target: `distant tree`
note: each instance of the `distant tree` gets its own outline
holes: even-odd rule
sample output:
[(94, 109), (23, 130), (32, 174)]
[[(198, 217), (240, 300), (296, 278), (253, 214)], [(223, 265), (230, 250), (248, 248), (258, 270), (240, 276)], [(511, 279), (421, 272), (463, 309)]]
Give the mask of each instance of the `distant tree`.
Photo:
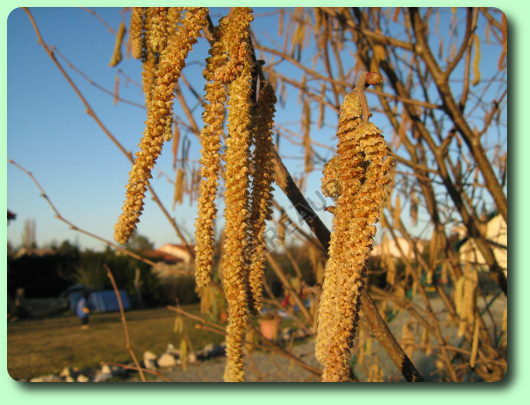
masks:
[[(152, 272), (150, 266), (123, 255), (117, 255), (112, 249), (108, 248), (102, 252), (96, 252), (91, 250), (87, 250), (80, 252), (80, 256), (72, 275), (76, 283), (95, 289), (112, 289), (112, 286), (107, 276), (104, 265), (109, 266), (120, 289), (124, 289), (130, 296), (148, 306), (153, 306), (161, 304), (161, 291), (158, 281)], [(139, 296), (138, 285), (138, 277), (141, 281), (141, 297)]]
[(24, 228), (22, 236), (22, 247), (29, 249), (33, 249), (37, 247), (36, 238), (36, 224), (34, 219), (27, 219), (24, 224)]
[(8, 241), (7, 244), (7, 254), (9, 258), (14, 253), (14, 249), (12, 243)]
[(147, 237), (136, 232), (134, 232), (125, 247), (130, 250), (137, 252), (154, 249), (154, 245)]

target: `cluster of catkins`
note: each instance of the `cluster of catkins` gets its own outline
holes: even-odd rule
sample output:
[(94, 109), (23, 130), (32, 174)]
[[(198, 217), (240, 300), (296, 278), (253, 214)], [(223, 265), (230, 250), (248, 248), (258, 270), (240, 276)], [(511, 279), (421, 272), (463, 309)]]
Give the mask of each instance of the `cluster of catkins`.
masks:
[(214, 33), (215, 37), (205, 71), (205, 108), (203, 116), (205, 126), (201, 133), (201, 171), (202, 177), (196, 225), (196, 256), (195, 269), (198, 288), (205, 288), (211, 283), (214, 253), (214, 228), (216, 212), (215, 202), (221, 165), (220, 152), (226, 110), (228, 135), (226, 139), (224, 158), (225, 200), (225, 221), (223, 255), (221, 264), (223, 289), (228, 306), (228, 315), (225, 381), (236, 382), (244, 380), (243, 344), (250, 312), (259, 314), (262, 303), (262, 282), (264, 266), (265, 248), (264, 233), (266, 220), (271, 216), (273, 161), (272, 129), (276, 98), (270, 84), (261, 82), (259, 87), (250, 41), (249, 25), (253, 18), (251, 8), (234, 8), (220, 22)]
[[(223, 289), (228, 305), (228, 317), (225, 381), (243, 381), (243, 343), (250, 313), (260, 313), (262, 304), (262, 283), (265, 253), (264, 224), (271, 214), (273, 163), (272, 133), (276, 99), (273, 88), (258, 75), (252, 51), (249, 27), (253, 17), (251, 8), (233, 8), (213, 29), (209, 56), (206, 61), (203, 115), (204, 126), (199, 136), (201, 144), (201, 177), (196, 226), (195, 270), (198, 289), (205, 290), (212, 282), (215, 234), (216, 200), (223, 157), (225, 186), (225, 221), (222, 272)], [(133, 8), (130, 25), (131, 54), (143, 60), (143, 83), (147, 109), (146, 129), (130, 175), (123, 211), (115, 227), (115, 240), (124, 244), (135, 229), (143, 207), (143, 201), (151, 176), (151, 172), (164, 142), (171, 135), (172, 109), (175, 87), (186, 58), (201, 30), (209, 23), (207, 8), (140, 8)], [(220, 154), (226, 126), (227, 132), (224, 156)]]
[(389, 194), (392, 177), (393, 160), (387, 145), (379, 129), (369, 121), (369, 115), (363, 88), (369, 84), (377, 84), (382, 80), (378, 74), (367, 73), (362, 75), (356, 89), (345, 97), (340, 113), (337, 134), (338, 142), (337, 153), (326, 165), (323, 172), (322, 189), (325, 195), (332, 197), (335, 201), (333, 225), (329, 250), (329, 258), (325, 268), (324, 279), (317, 320), (316, 358), (324, 365), (322, 380), (332, 382), (347, 381), (350, 377), (350, 348), (355, 336), (360, 305), (360, 292), (363, 285), (365, 262), (371, 249), (376, 230), (375, 225), (379, 219), (381, 209)]
[[(205, 291), (212, 282), (215, 235), (216, 201), (221, 170), (224, 164), (225, 194), (225, 221), (223, 255), (221, 263), (223, 288), (228, 307), (228, 315), (225, 381), (236, 382), (244, 380), (243, 344), (250, 314), (260, 313), (262, 306), (262, 283), (265, 255), (264, 224), (271, 214), (272, 186), (274, 167), (272, 135), (276, 98), (272, 86), (261, 78), (252, 50), (249, 27), (253, 17), (251, 8), (234, 8), (214, 27), (209, 29), (211, 47), (206, 61), (203, 115), (204, 126), (200, 134), (201, 150), (201, 176), (196, 233), (195, 273), (198, 289)], [(365, 260), (370, 250), (381, 208), (388, 195), (393, 162), (379, 129), (370, 122), (364, 92), (365, 83), (373, 84), (380, 80), (379, 75), (365, 74), (356, 90), (345, 98), (339, 118), (337, 155), (325, 166), (322, 188), (325, 194), (335, 199), (333, 229), (318, 316), (316, 355), (324, 366), (323, 381), (346, 381), (349, 377), (349, 351), (355, 332)], [(203, 29), (210, 23), (207, 8), (156, 7), (152, 8), (137, 7), (132, 10), (130, 29), (131, 54), (143, 62), (142, 78), (147, 110), (145, 131), (130, 174), (123, 211), (115, 227), (115, 240), (125, 244), (139, 221), (152, 170), (165, 140), (171, 137), (173, 102), (176, 85), (188, 54)], [(221, 146), (225, 138), (225, 151), (222, 157)]]
[(122, 213), (115, 226), (114, 239), (120, 243), (126, 243), (135, 229), (143, 208), (145, 194), (152, 176), (151, 172), (162, 149), (163, 144), (171, 133), (173, 102), (176, 85), (188, 54), (200, 33), (207, 23), (208, 9), (201, 7), (184, 9), (180, 8), (139, 8), (133, 8), (130, 26), (130, 35), (132, 56), (143, 59), (143, 86), (146, 99), (147, 115), (144, 134), (131, 171), (126, 189), (126, 198), (122, 209)]

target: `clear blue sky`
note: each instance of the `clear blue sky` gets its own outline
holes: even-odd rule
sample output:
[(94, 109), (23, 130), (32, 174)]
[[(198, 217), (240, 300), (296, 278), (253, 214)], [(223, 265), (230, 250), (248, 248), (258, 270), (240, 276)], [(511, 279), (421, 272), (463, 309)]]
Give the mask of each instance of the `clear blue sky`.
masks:
[[(19, 8), (10, 15), (8, 24), (8, 156), (34, 173), (62, 214), (81, 228), (112, 240), (113, 226), (121, 211), (130, 164), (85, 112), (82, 104), (58, 70), (38, 44), (33, 30), (25, 13)], [(93, 16), (79, 8), (31, 8), (46, 43), (55, 47), (96, 82), (109, 89), (113, 90), (116, 69), (108, 66), (114, 44), (114, 36)], [(82, 246), (101, 249), (104, 245), (67, 228), (65, 224), (54, 218), (51, 210), (28, 177), (13, 166), (8, 165), (8, 208), (17, 214), (17, 219), (8, 226), (8, 240), (15, 246), (20, 244), (25, 221), (32, 218), (36, 220), (37, 242), (40, 246), (53, 241), (78, 240)], [(76, 72), (66, 68), (103, 122), (128, 150), (135, 152), (144, 127), (145, 111), (123, 103), (113, 105), (113, 99), (85, 81)], [(169, 242), (179, 242), (157, 206), (148, 199), (138, 230), (158, 245)], [(272, 47), (284, 40), (277, 40), (277, 16), (267, 16), (271, 9), (255, 9), (257, 17), (252, 28), (263, 43)], [(170, 210), (173, 190), (165, 178), (156, 179), (160, 169), (171, 175), (171, 147), (169, 143), (155, 168), (153, 186)], [(296, 92), (291, 92), (285, 108), (279, 108), (276, 121), (298, 131), (299, 108)], [(197, 206), (186, 203), (175, 210), (176, 221), (192, 235)], [(98, 8), (96, 12), (116, 30), (121, 21), (129, 22), (129, 14), (118, 8)], [(336, 142), (334, 137), (336, 118), (328, 112), (326, 129), (312, 132), (314, 139), (334, 147)], [(128, 57), (118, 67), (137, 82), (141, 81), (141, 62)], [(123, 81), (119, 93), (123, 97), (143, 104), (143, 95), (138, 87), (130, 84), (124, 88)], [(185, 72), (197, 89), (202, 90), (201, 65), (190, 63)], [(315, 193), (320, 189), (320, 172), (316, 171), (308, 178), (306, 194), (319, 204)], [(206, 43), (203, 38), (193, 51), (190, 60), (202, 63), (207, 51)], [(282, 140), (280, 151), (286, 155), (301, 155), (302, 149)], [(303, 171), (303, 163), (299, 160), (285, 160), (288, 167), (295, 176)], [(193, 135), (188, 135), (191, 141), (190, 159), (198, 158), (198, 143)], [(281, 63), (282, 72), (290, 77), (300, 77), (300, 71)], [(488, 48), (483, 50), (484, 75), (491, 73), (494, 64), (488, 64)], [(296, 217), (295, 211), (280, 193), (276, 193), (279, 201), (287, 208), (292, 217)], [(226, 13), (226, 9), (211, 9), (214, 19)], [(331, 214), (320, 212), (322, 218), (329, 224)], [(330, 158), (330, 151), (318, 150), (326, 158)], [(199, 107), (194, 113), (201, 126)], [(301, 62), (311, 64), (310, 58)], [(376, 123), (385, 130), (384, 123)]]
[[(87, 230), (112, 241), (113, 226), (121, 211), (130, 164), (85, 112), (82, 104), (64, 78), (39, 45), (27, 16), (20, 8), (10, 14), (8, 22), (8, 157), (33, 172), (64, 217)], [(114, 36), (93, 16), (79, 8), (31, 8), (46, 43), (55, 47), (94, 81), (109, 89), (113, 90), (116, 69), (108, 66), (114, 43)], [(8, 225), (8, 240), (15, 246), (20, 244), (25, 220), (35, 219), (38, 246), (54, 241), (78, 239), (81, 245), (98, 249), (105, 245), (69, 229), (65, 224), (54, 218), (51, 210), (28, 177), (12, 165), (8, 165), (8, 208), (16, 213), (18, 217)], [(113, 99), (85, 81), (59, 58), (61, 62), (103, 122), (128, 150), (135, 152), (144, 127), (145, 111), (123, 103), (113, 105)], [(138, 230), (157, 245), (177, 241), (171, 228), (154, 203), (148, 200)], [(190, 206), (187, 202), (177, 207), (174, 213), (179, 224), (192, 234), (197, 205)], [(118, 8), (99, 8), (96, 12), (116, 30), (122, 20), (128, 23), (129, 15)], [(253, 29), (264, 38), (276, 33), (276, 17), (262, 16), (253, 25)], [(155, 189), (170, 211), (173, 187), (163, 178), (153, 180)], [(118, 67), (134, 80), (141, 81), (141, 62), (128, 57)], [(130, 84), (126, 87), (121, 85), (120, 96), (143, 104), (143, 95), (138, 87)], [(171, 145), (167, 144), (164, 151), (156, 167), (171, 175)], [(201, 66), (191, 64), (184, 72), (202, 90)], [(194, 50), (190, 60), (203, 61), (207, 51), (205, 40), (201, 39)], [(192, 135), (188, 135), (192, 143), (190, 159), (198, 159), (198, 143)], [(300, 153), (295, 148), (290, 154), (288, 142), (282, 142), (282, 152), (292, 155)], [(226, 9), (212, 9), (213, 18), (226, 13)], [(295, 172), (302, 167), (298, 161), (292, 168)], [(200, 107), (195, 115), (200, 126)], [(279, 113), (277, 117), (285, 122), (286, 115)], [(258, 12), (266, 13), (271, 10), (262, 9)], [(154, 170), (155, 179), (160, 171)]]

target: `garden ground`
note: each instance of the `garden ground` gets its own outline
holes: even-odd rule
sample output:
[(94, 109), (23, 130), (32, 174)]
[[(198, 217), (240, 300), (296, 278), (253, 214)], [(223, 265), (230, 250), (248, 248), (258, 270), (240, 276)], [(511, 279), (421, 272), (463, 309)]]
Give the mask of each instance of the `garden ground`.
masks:
[[(81, 330), (79, 319), (71, 314), (44, 319), (20, 320), (8, 323), (7, 349), (8, 353), (8, 371), (13, 379), (27, 379), (42, 375), (58, 373), (66, 366), (82, 368), (98, 366), (102, 361), (124, 363), (130, 363), (130, 357), (126, 349), (123, 330), (119, 313), (94, 313), (90, 318), (90, 329)], [(176, 313), (165, 308), (128, 311), (126, 314), (132, 345), (139, 358), (146, 349), (155, 353), (163, 353), (168, 344), (173, 343), (177, 348), (180, 342), (180, 337), (172, 331)], [(208, 333), (194, 328), (195, 321), (186, 320), (187, 330), (196, 349), (200, 348), (209, 343), (218, 343), (224, 340), (223, 336)], [(199, 314), (198, 305), (182, 307), (194, 314)]]

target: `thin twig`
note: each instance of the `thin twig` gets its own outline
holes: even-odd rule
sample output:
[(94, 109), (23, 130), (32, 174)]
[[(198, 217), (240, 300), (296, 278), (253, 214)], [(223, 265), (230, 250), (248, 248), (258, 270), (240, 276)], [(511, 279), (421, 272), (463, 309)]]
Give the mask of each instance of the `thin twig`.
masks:
[[(23, 9), (26, 13), (34, 30), (38, 40), (38, 42), (44, 49), (53, 62), (70, 85), (85, 107), (87, 114), (92, 117), (105, 134), (118, 148), (128, 159), (132, 164), (134, 161), (132, 154), (124, 148), (122, 144), (117, 139), (103, 123), (95, 112), (82, 93), (57, 59), (54, 53), (43, 39), (35, 20), (29, 9), (24, 7)], [(183, 234), (175, 220), (171, 216), (161, 201), (151, 185), (147, 186), (151, 194), (153, 199), (175, 231), (177, 235), (188, 251), (193, 256), (195, 252)]]
[[(374, 335), (386, 350), (392, 360), (408, 381), (420, 382), (425, 380), (405, 353), (381, 316), (377, 308), (372, 301), (365, 289), (363, 287), (361, 295), (361, 311), (365, 314)], [(275, 178), (275, 182), (286, 195), (326, 250), (329, 248), (330, 232), (311, 207), (294, 182), (292, 178), (283, 164), (280, 157), (276, 153)]]
[(112, 97), (114, 97), (118, 100), (122, 102), (136, 107), (145, 110), (145, 105), (126, 99), (125, 99), (120, 96), (116, 96), (114, 92), (100, 85), (93, 80), (85, 73), (70, 61), (57, 47), (52, 50), (64, 60), (68, 67), (75, 71), (81, 76), (90, 84), (99, 90)]
[[(275, 343), (265, 338), (260, 331), (254, 329), (255, 332), (261, 337), (264, 344), (261, 344), (244, 340), (243, 344), (249, 344), (262, 349), (274, 352), (290, 359), (303, 368), (320, 377), (321, 372), (315, 369), (293, 354), (285, 350)], [(209, 331), (217, 334), (226, 335), (223, 327), (217, 324), (210, 322), (188, 312), (178, 307), (167, 306), (167, 308), (199, 322), (201, 322), (194, 327)]]
[(133, 349), (130, 339), (129, 331), (120, 292), (119, 291), (112, 272), (107, 264), (103, 264), (103, 266), (109, 279), (111, 283), (118, 303), (120, 314), (120, 318), (123, 326), (125, 341), (125, 345), (134, 363), (137, 368), (142, 382), (146, 382), (145, 376), (143, 370)]
[[(43, 197), (54, 213), (56, 219), (67, 224), (69, 228), (99, 241), (121, 252), (153, 267), (163, 267), (163, 264), (151, 261), (124, 247), (101, 237), (91, 232), (85, 230), (79, 227), (63, 216), (46, 193), (44, 189), (32, 173), (22, 166), (13, 160), (7, 161), (12, 164), (26, 174), (36, 186), (40, 192), (41, 197)], [(180, 274), (193, 274), (191, 271), (174, 269), (173, 272)]]
[(114, 30), (110, 24), (105, 21), (102, 17), (93, 10), (88, 8), (82, 7), (80, 7), (82, 10), (92, 15), (97, 18), (99, 22), (103, 24), (108, 31), (113, 34), (116, 34), (115, 30)]

